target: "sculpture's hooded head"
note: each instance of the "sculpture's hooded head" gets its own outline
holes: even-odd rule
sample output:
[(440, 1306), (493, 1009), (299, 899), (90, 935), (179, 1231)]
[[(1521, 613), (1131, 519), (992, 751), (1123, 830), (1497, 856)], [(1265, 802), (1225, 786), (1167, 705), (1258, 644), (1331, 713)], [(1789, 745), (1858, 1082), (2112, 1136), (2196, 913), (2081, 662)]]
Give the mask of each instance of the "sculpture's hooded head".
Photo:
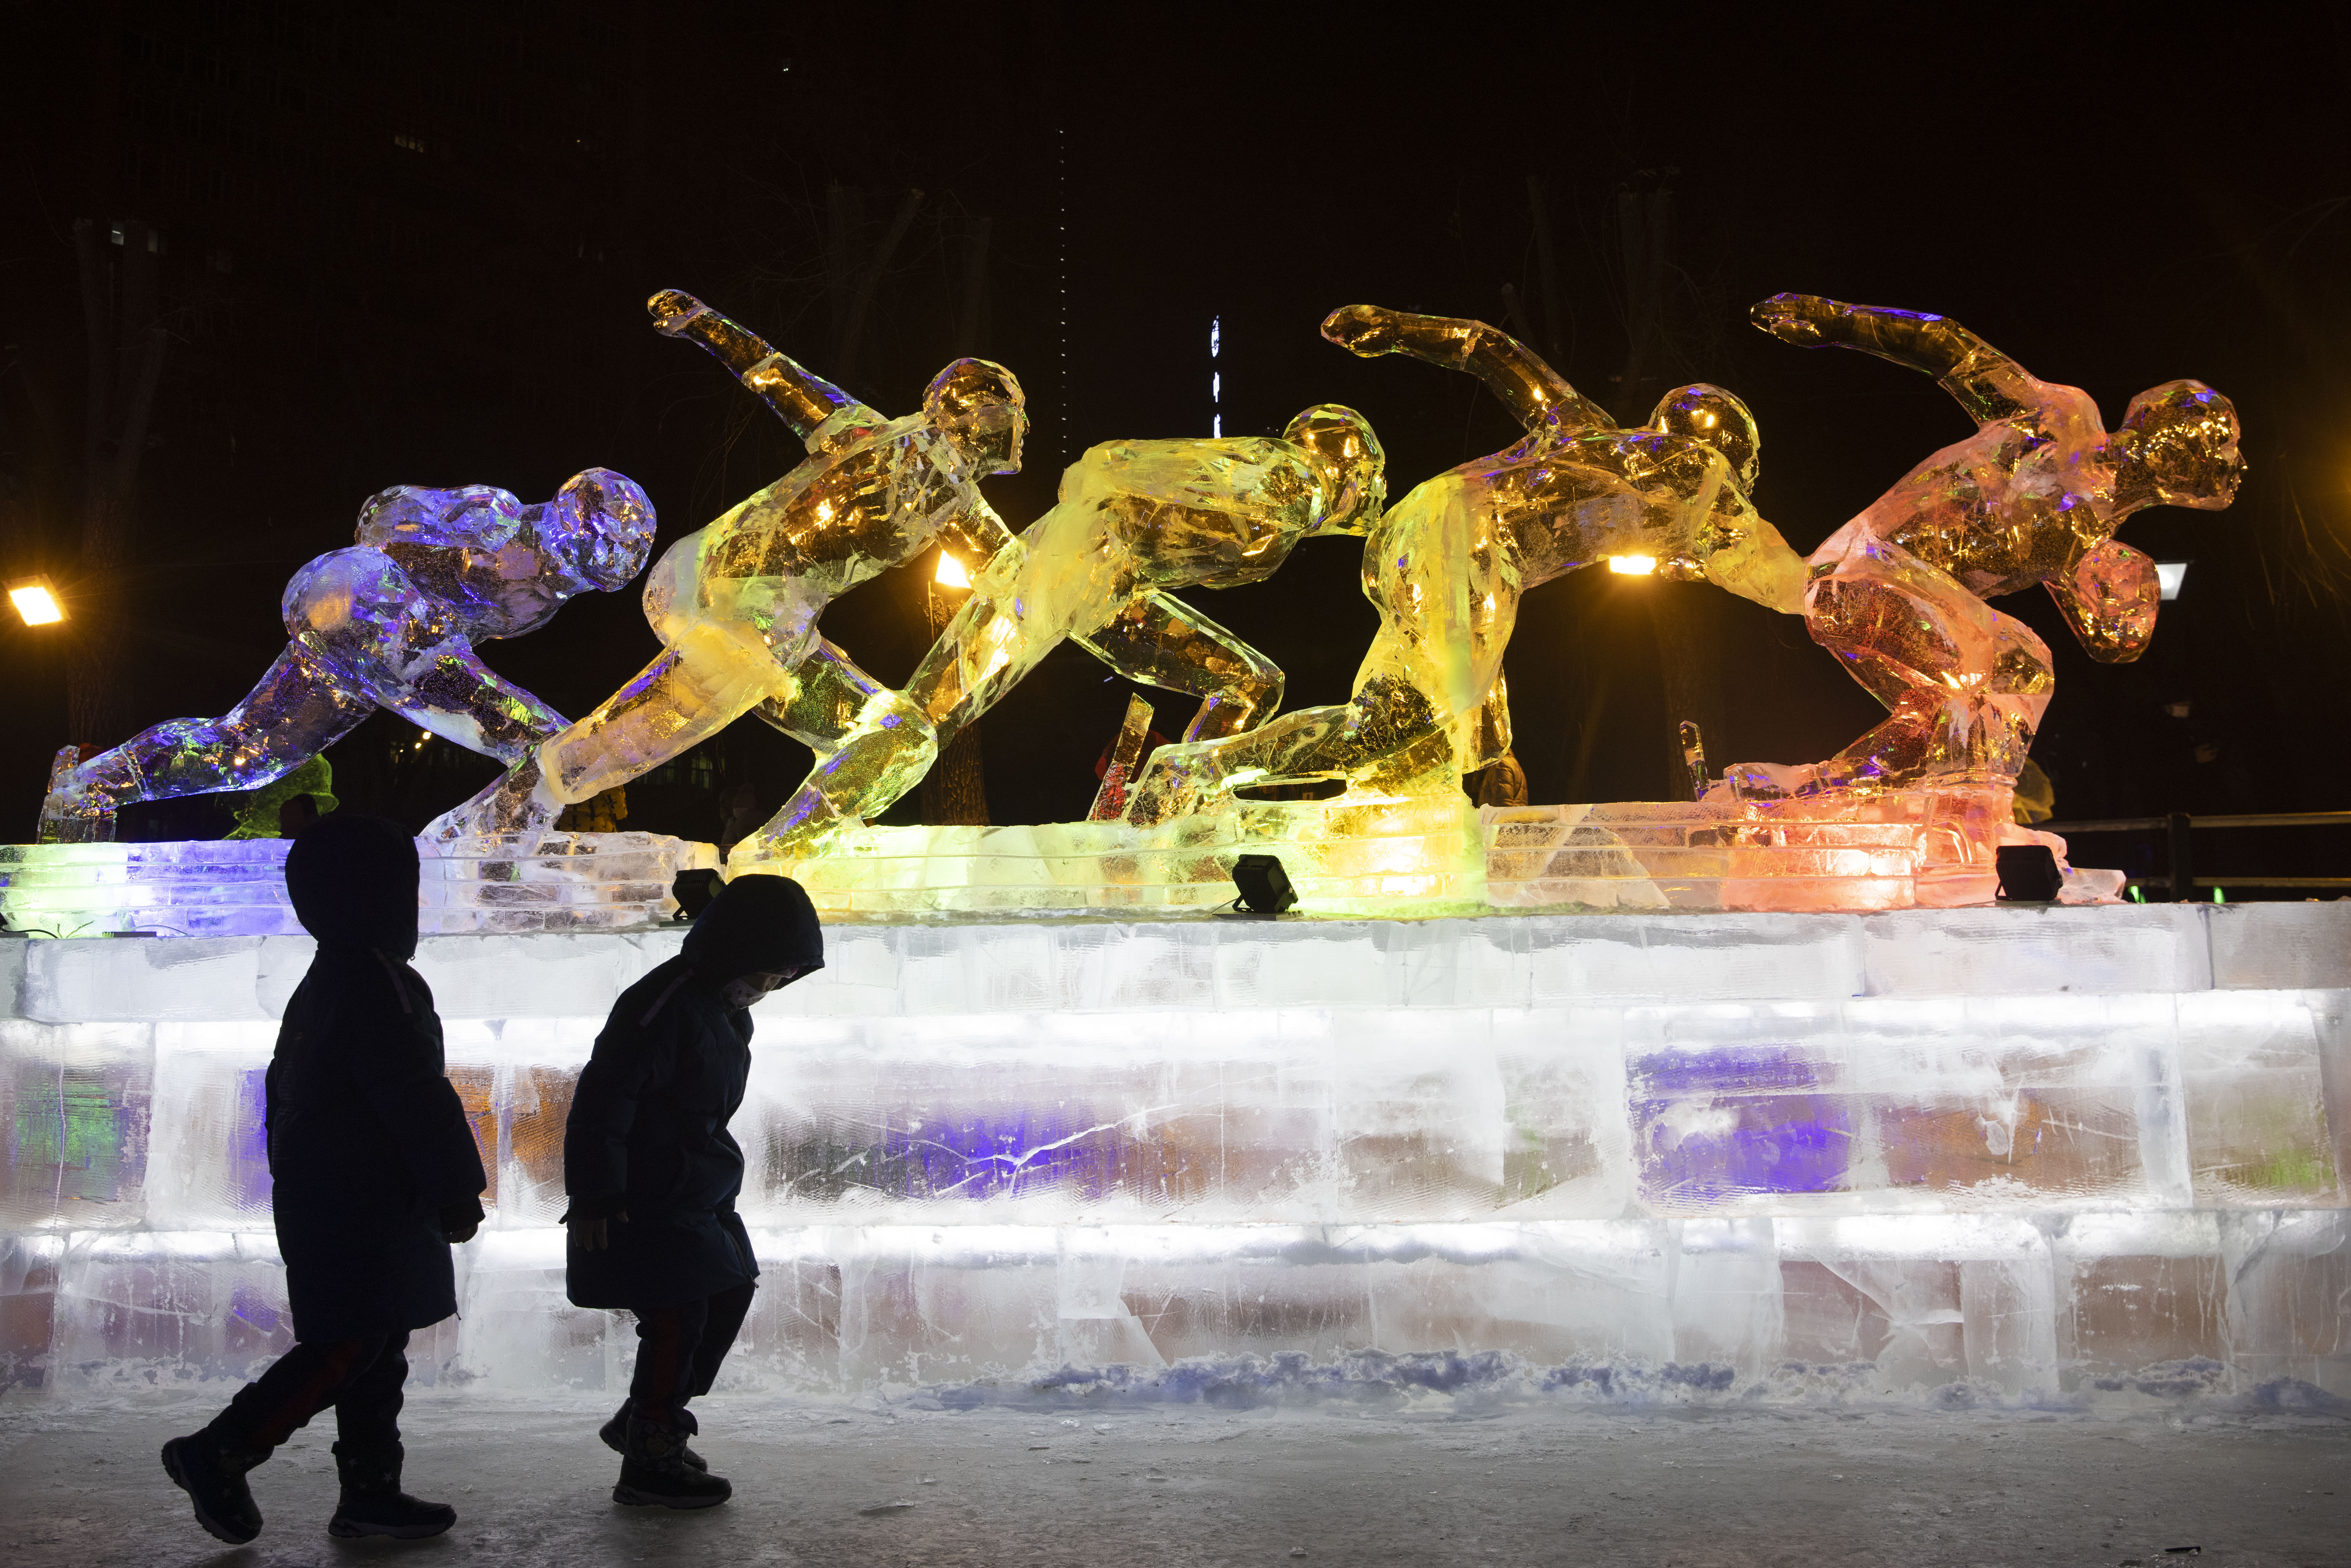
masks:
[(2199, 509), (2222, 510), (2233, 501), (2246, 465), (2239, 448), (2241, 426), (2231, 399), (2195, 380), (2179, 380), (2142, 392), (2131, 401), (2116, 441), (2126, 472), (2117, 476), (2121, 489), (2140, 491), (2142, 504), (2165, 504)]
[(1665, 394), (1654, 410), (1647, 427), (1661, 433), (1687, 436), (1715, 450), (1731, 466), (1740, 492), (1751, 496), (1760, 470), (1760, 432), (1752, 413), (1738, 397), (1720, 387), (1706, 383), (1693, 383)]
[(1005, 366), (985, 360), (965, 357), (947, 366), (933, 380), (925, 392), (924, 410), (926, 420), (953, 443), (976, 472), (986, 476), (1018, 473), (1021, 465), (1023, 443), (1029, 425), (1024, 395), (1016, 377)]
[(383, 819), (336, 811), (306, 829), (289, 849), (284, 868), (288, 897), (303, 927), (324, 947), (342, 946), (375, 950), (403, 963), (413, 956), (418, 941), (420, 864), (415, 843), (404, 827)]
[(1321, 472), (1330, 501), (1318, 533), (1364, 533), (1381, 516), (1385, 502), (1384, 452), (1366, 418), (1355, 410), (1338, 404), (1319, 404), (1296, 414), (1283, 432), (1282, 439), (1304, 449)]
[(822, 934), (811, 901), (797, 881), (773, 874), (747, 874), (730, 881), (703, 910), (684, 942), (680, 954), (692, 966), (697, 984), (728, 993), (729, 1001), (742, 1007), (769, 988), (761, 985), (742, 995), (737, 985), (750, 976), (776, 977), (778, 987), (824, 967)]
[(641, 487), (622, 474), (593, 467), (575, 476), (544, 506), (524, 509), (535, 518), (540, 553), (568, 577), (567, 591), (618, 591), (637, 575), (648, 558), (657, 525), (653, 507)]

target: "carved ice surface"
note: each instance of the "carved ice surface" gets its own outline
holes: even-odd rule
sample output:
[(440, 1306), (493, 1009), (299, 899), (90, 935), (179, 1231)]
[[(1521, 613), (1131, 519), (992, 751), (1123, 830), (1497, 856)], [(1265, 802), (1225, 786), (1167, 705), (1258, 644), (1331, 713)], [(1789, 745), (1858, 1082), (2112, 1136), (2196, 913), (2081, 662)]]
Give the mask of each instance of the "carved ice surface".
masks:
[[(2351, 904), (1743, 915), (1516, 915), (1410, 923), (1051, 920), (832, 925), (826, 970), (760, 1004), (750, 1091), (733, 1127), (749, 1159), (743, 1205), (765, 1274), (730, 1388), (870, 1389), (938, 1400), (1287, 1398), (1378, 1385), (1593, 1399), (2059, 1403), (2351, 1397), (2351, 1227), (2341, 1175), (2351, 1123)], [(0, 1376), (78, 1392), (242, 1375), (288, 1342), (257, 1131), (258, 1078), (309, 944), (279, 937), (0, 944), (0, 1114), (9, 1163), (0, 1234)], [(446, 1022), (448, 1063), (492, 1179), (490, 1224), (459, 1255), (462, 1316), (417, 1337), (419, 1376), (616, 1390), (633, 1354), (624, 1322), (562, 1301), (560, 1143), (572, 1083), (612, 998), (677, 948), (671, 929), (425, 937), (417, 957)]]
[(2137, 659), (2151, 638), (2159, 598), (2153, 561), (2111, 538), (2129, 514), (2155, 504), (2221, 510), (2232, 501), (2242, 472), (2236, 411), (2227, 398), (2195, 381), (2174, 381), (2135, 396), (2119, 430), (2108, 434), (2086, 392), (2041, 381), (1973, 333), (1945, 318), (1784, 293), (1754, 307), (1755, 324), (1788, 343), (1855, 348), (1932, 375), (1980, 427), (1977, 434), (1928, 457), (1813, 552), (1805, 601), (1808, 628), (1891, 713), (1884, 722), (1826, 762), (1791, 770), (1751, 765), (1727, 769), (1722, 793), (1771, 796), (1792, 790), (1901, 788), (1930, 783), (2012, 787), (2054, 687), (2048, 648), (2033, 632), (1984, 601), (2041, 584), (2052, 594), (2084, 649), (2102, 663)]
[[(57, 938), (133, 932), (175, 936), (298, 935), (302, 931), (284, 892), (283, 868), (290, 841), (270, 839), (120, 844), (0, 845), (0, 909), (16, 931)], [(670, 886), (679, 872), (716, 865), (714, 847), (648, 833), (549, 833), (420, 843), (420, 929), (429, 933), (605, 929), (664, 919), (675, 911)]]
[(707, 349), (796, 434), (810, 455), (807, 461), (668, 549), (648, 577), (643, 608), (664, 651), (591, 715), (550, 737), (503, 779), (427, 829), (434, 839), (535, 831), (551, 826), (561, 807), (624, 783), (752, 713), (816, 751), (815, 803), (790, 802), (756, 838), (821, 832), (837, 814), (830, 803), (862, 789), (911, 788), (938, 749), (921, 707), (882, 686), (818, 632), (818, 618), (833, 598), (940, 543), (972, 563), (987, 561), (1011, 535), (979, 492), (983, 476), (1019, 471), (1028, 420), (1022, 391), (1009, 371), (987, 361), (959, 359), (931, 382), (920, 413), (889, 420), (690, 296), (666, 289), (648, 301), (656, 329)]
[(1802, 587), (1802, 563), (1750, 505), (1760, 442), (1747, 408), (1722, 389), (1699, 384), (1667, 393), (1646, 427), (1625, 431), (1522, 344), (1486, 324), (1355, 306), (1335, 312), (1323, 325), (1324, 336), (1363, 356), (1399, 352), (1476, 374), (1501, 399), (1528, 432), (1520, 444), (1426, 481), (1368, 525), (1363, 581), (1382, 622), (1347, 705), (1293, 712), (1221, 740), (1195, 735), (1155, 753), (1134, 788), (1130, 821), (1156, 823), (1200, 809), (1236, 787), (1336, 779), (1374, 796), (1458, 793), (1460, 775), (1499, 758), (1510, 738), (1500, 667), (1525, 591), (1607, 557), (1639, 554), (1667, 562), (1669, 576), (1703, 577), (1780, 611), (1794, 611)]
[(40, 818), (43, 842), (110, 841), (116, 810), (128, 802), (262, 787), (301, 765), (381, 706), (457, 745), (511, 763), (565, 722), (548, 706), (483, 665), (472, 644), (537, 630), (573, 594), (622, 588), (642, 568), (656, 527), (652, 505), (633, 481), (604, 469), (577, 474), (547, 503), (525, 506), (508, 492), (479, 485), (443, 490), (401, 486), (373, 497), (361, 510), (354, 546), (312, 559), (287, 584), (280, 609), (291, 642), (250, 695), (222, 718), (165, 722), (86, 762), (60, 753)]

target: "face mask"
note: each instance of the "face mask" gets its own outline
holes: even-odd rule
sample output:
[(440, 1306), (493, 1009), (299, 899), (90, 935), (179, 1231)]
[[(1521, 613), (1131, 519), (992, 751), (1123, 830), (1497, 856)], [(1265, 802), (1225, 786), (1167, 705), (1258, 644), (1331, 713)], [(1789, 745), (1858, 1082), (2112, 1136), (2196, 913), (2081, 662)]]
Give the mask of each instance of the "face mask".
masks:
[(721, 998), (731, 1009), (747, 1009), (772, 991), (798, 977), (800, 971), (794, 969), (781, 972), (763, 972), (744, 976), (729, 982), (721, 988)]

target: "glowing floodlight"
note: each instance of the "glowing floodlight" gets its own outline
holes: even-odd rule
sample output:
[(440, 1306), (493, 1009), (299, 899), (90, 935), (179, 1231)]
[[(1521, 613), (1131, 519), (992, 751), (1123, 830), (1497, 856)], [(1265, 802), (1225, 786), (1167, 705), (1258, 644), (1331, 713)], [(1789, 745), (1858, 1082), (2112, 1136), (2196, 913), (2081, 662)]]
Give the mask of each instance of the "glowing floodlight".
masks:
[(8, 589), (10, 601), (25, 624), (34, 626), (61, 622), (66, 617), (60, 600), (46, 578), (36, 577), (12, 582)]
[(1609, 569), (1612, 574), (1639, 576), (1654, 574), (1657, 566), (1656, 559), (1650, 556), (1629, 555), (1608, 557)]
[(2184, 578), (2189, 563), (2186, 561), (2160, 561), (2156, 564), (2160, 599), (2165, 601), (2177, 601), (2184, 583)]
[(934, 580), (939, 585), (956, 590), (967, 590), (971, 585), (970, 576), (961, 561), (948, 552), (941, 550)]

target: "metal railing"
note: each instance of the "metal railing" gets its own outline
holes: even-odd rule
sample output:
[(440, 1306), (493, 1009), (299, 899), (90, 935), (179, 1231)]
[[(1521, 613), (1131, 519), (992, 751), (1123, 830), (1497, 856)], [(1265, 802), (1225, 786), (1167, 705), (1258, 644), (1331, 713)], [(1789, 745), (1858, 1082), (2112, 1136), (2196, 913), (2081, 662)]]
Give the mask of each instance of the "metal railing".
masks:
[(2351, 891), (2351, 876), (2315, 876), (2250, 874), (2217, 877), (2194, 875), (2193, 830), (2303, 827), (2351, 827), (2351, 810), (2314, 812), (2198, 815), (2177, 813), (2160, 817), (2103, 819), (2035, 824), (2040, 829), (2067, 837), (2104, 833), (2164, 832), (2168, 839), (2168, 858), (2167, 873), (2129, 878), (2130, 886), (2168, 888), (2172, 901), (2192, 899), (2196, 890), (2234, 887)]

